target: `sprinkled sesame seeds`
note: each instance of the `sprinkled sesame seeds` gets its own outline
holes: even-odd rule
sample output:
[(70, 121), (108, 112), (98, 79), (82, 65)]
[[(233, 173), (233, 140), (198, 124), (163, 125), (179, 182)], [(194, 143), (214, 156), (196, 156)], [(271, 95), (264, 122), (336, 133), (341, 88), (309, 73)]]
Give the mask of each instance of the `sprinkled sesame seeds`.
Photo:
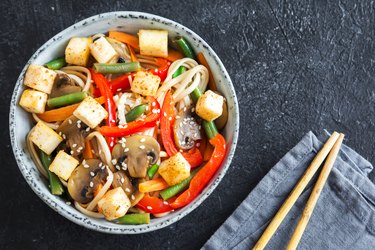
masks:
[(122, 170), (121, 169), (119, 165), (117, 165), (115, 166), (118, 171)]
[(85, 168), (89, 168), (90, 166), (87, 164), (83, 164), (84, 169)]
[(143, 150), (144, 148), (145, 150), (145, 146), (144, 145), (140, 145), (139, 148)]
[(195, 110), (194, 106), (191, 110), (191, 112), (194, 112)]
[(74, 144), (73, 143), (72, 148), (74, 148), (78, 145), (76, 144)]
[(142, 143), (146, 141), (146, 139), (145, 138), (141, 138), (140, 141)]
[(181, 117), (177, 115), (176, 118), (176, 119), (180, 119)]
[(133, 195), (131, 195), (131, 199), (134, 200), (135, 200), (135, 196)]
[(95, 175), (95, 173), (91, 171), (90, 174), (93, 178)]
[(64, 134), (62, 134), (63, 139), (66, 139), (66, 135)]
[(68, 201), (67, 200), (66, 205), (71, 205), (71, 203), (72, 202)]
[(72, 151), (71, 149), (70, 154), (73, 155), (74, 153), (73, 149)]
[(92, 182), (90, 182), (89, 186), (92, 188), (94, 185), (94, 183)]
[(149, 210), (152, 210), (152, 207), (151, 206), (147, 206), (148, 211)]
[(95, 150), (92, 149), (91, 151), (94, 155), (95, 154)]
[(80, 128), (81, 128), (81, 124), (77, 122), (77, 127)]
[(129, 150), (129, 148), (125, 148), (124, 151), (124, 152), (128, 152)]
[[(130, 193), (131, 191), (129, 188), (125, 188), (125, 192), (126, 192)], [(122, 179), (123, 179), (123, 178), (122, 177)]]
[(112, 159), (112, 161), (111, 161), (113, 165), (116, 165), (117, 163), (117, 159)]
[(68, 121), (69, 124), (72, 124), (72, 120), (70, 118)]
[(125, 181), (123, 177), (122, 177), (120, 181), (122, 182), (120, 183), (124, 183), (124, 181)]
[(80, 124), (82, 121), (81, 120), (77, 120), (77, 124)]
[(172, 117), (169, 117), (168, 120), (171, 121), (172, 119)]
[(183, 111), (186, 112), (187, 110), (186, 106), (185, 108), (184, 106)]
[(155, 106), (156, 104), (156, 102), (152, 102), (152, 106)]
[(83, 147), (81, 146), (76, 150), (79, 151), (83, 150)]
[(169, 205), (167, 201), (163, 201), (163, 204), (168, 205)]
[(165, 111), (163, 115), (165, 116), (163, 117), (167, 117), (167, 113)]
[(90, 127), (87, 127), (86, 130), (86, 132), (89, 132), (90, 131)]

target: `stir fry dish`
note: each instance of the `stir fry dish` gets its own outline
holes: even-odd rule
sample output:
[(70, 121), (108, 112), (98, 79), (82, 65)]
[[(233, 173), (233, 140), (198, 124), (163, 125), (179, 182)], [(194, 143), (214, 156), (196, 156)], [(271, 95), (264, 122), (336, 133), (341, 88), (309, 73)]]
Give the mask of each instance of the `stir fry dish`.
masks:
[(31, 114), (36, 124), (27, 135), (27, 147), (40, 173), (48, 180), (51, 193), (61, 197), (85, 215), (97, 218), (104, 218), (115, 223), (136, 225), (150, 223), (151, 218), (164, 216), (191, 203), (203, 190), (218, 170), (226, 154), (226, 140), (219, 132), (226, 126), (228, 112), (225, 98), (219, 93), (208, 64), (202, 52), (196, 54), (184, 37), (168, 38), (167, 30), (139, 30), (137, 35), (116, 31), (85, 37), (71, 37), (65, 49), (65, 54), (43, 65), (30, 64), (24, 76), (25, 89), (18, 104)]

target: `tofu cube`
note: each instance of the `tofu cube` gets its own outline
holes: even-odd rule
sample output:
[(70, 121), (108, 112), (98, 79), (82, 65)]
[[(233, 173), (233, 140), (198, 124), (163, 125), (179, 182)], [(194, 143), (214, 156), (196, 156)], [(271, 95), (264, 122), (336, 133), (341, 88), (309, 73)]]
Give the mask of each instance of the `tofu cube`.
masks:
[(49, 167), (49, 170), (64, 180), (67, 181), (76, 167), (78, 166), (79, 162), (78, 160), (66, 153), (62, 150), (60, 150), (53, 161)]
[(67, 63), (82, 66), (86, 66), (88, 62), (90, 54), (90, 46), (92, 43), (92, 39), (91, 37), (85, 38), (87, 37), (74, 37), (72, 38), (71, 38), (65, 50), (65, 59)]
[(44, 122), (40, 121), (33, 128), (30, 132), (30, 140), (40, 149), (47, 154), (50, 155), (57, 147), (63, 140), (63, 138), (52, 129), (47, 126)]
[(103, 119), (107, 118), (108, 114), (108, 112), (102, 107), (100, 103), (99, 103), (93, 98), (89, 96), (90, 97), (86, 97), (76, 109), (73, 113), (74, 117), (75, 116), (91, 128), (93, 129), (101, 123)]
[(208, 90), (199, 98), (197, 103), (196, 106), (196, 112), (198, 116), (207, 121), (212, 121), (218, 118), (222, 114), (223, 110), (223, 106), (224, 98), (220, 95), (217, 94), (210, 90)]
[(190, 176), (190, 169), (191, 167), (188, 161), (184, 158), (180, 152), (162, 162), (161, 163), (159, 167), (158, 172), (163, 178), (167, 183), (170, 186), (177, 184), (184, 180)]
[(97, 205), (98, 205), (98, 211), (103, 214), (106, 218), (108, 220), (113, 220), (121, 217), (125, 215), (130, 207), (131, 207), (131, 203), (129, 199), (122, 188), (121, 187), (117, 187), (117, 188), (111, 190), (106, 193), (99, 201)]
[(55, 71), (51, 70), (39, 65), (31, 64), (30, 64), (26, 72), (24, 80), (24, 85), (28, 86), (29, 87), (43, 92), (47, 94), (50, 94), (57, 74)]
[(117, 62), (119, 56), (115, 50), (105, 37), (100, 37), (100, 38), (90, 45), (90, 49), (91, 53), (96, 60), (100, 63), (104, 63)]
[(143, 30), (141, 29), (138, 34), (139, 38), (140, 54), (143, 55), (159, 57), (167, 57), (168, 55), (168, 31), (164, 30)]
[(155, 96), (159, 87), (160, 83), (161, 80), (159, 76), (156, 76), (149, 72), (140, 71), (138, 72), (137, 72), (134, 79), (131, 84), (131, 90), (132, 92), (140, 94), (144, 96)]
[(25, 89), (23, 93), (20, 100), (19, 105), (25, 109), (27, 111), (33, 113), (42, 113), (45, 111), (45, 107), (47, 100), (48, 96), (47, 94), (42, 92), (29, 89)]

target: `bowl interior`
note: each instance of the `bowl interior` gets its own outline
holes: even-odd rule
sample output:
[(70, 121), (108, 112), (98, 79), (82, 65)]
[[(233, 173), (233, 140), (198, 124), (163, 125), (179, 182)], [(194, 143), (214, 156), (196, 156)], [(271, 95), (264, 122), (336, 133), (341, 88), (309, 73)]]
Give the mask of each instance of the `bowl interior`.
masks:
[[(110, 12), (91, 17), (79, 22), (56, 35), (42, 46), (31, 58), (25, 66), (16, 84), (12, 98), (10, 113), (10, 136), (15, 157), (21, 172), (30, 186), (40, 198), (56, 211), (73, 222), (98, 231), (113, 233), (133, 234), (155, 230), (166, 226), (178, 220), (196, 208), (214, 189), (222, 178), (230, 164), (236, 146), (239, 124), (239, 114), (236, 96), (229, 76), (220, 60), (209, 46), (197, 35), (185, 27), (170, 20), (150, 14), (135, 12)], [(147, 29), (161, 29), (168, 30), (170, 38), (180, 35), (185, 37), (197, 52), (202, 51), (205, 55), (212, 71), (219, 90), (226, 97), (229, 111), (229, 119), (223, 133), (227, 142), (227, 155), (220, 169), (199, 197), (190, 205), (161, 218), (153, 219), (150, 224), (137, 226), (125, 225), (119, 225), (105, 220), (88, 217), (65, 203), (63, 199), (50, 193), (47, 182), (38, 172), (27, 150), (26, 143), (26, 136), (32, 127), (33, 122), (30, 115), (17, 105), (24, 88), (23, 83), (25, 71), (30, 63), (43, 64), (63, 54), (66, 46), (70, 38), (76, 36), (88, 36), (97, 33), (104, 33), (110, 30), (118, 30), (136, 34), (140, 28)]]

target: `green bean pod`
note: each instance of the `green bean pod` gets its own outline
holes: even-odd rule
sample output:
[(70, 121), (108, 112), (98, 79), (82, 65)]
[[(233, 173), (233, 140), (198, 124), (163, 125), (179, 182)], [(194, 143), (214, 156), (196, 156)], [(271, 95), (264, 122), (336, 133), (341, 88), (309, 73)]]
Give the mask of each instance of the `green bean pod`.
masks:
[(43, 65), (49, 69), (54, 70), (58, 70), (66, 65), (66, 62), (64, 57), (59, 57), (61, 58), (57, 58), (45, 64), (46, 65)]
[(129, 111), (125, 116), (126, 122), (131, 122), (135, 120), (145, 112), (148, 106), (147, 104), (140, 104)]
[(94, 63), (94, 70), (99, 73), (125, 73), (132, 72), (136, 71), (141, 68), (140, 63), (138, 62), (129, 62), (127, 63), (116, 63), (112, 64), (102, 63)]
[(43, 166), (48, 174), (48, 176), (50, 184), (50, 189), (52, 194), (57, 195), (62, 195), (64, 191), (63, 185), (62, 184), (60, 180), (57, 176), (57, 175), (49, 171), (49, 167), (52, 161), (52, 157), (44, 153), (43, 151), (39, 150), (40, 159)]
[(132, 214), (127, 214), (117, 219), (117, 222), (121, 224), (133, 225), (148, 224), (150, 223), (150, 214), (148, 213), (141, 213), (137, 214), (136, 213)]
[(181, 66), (173, 73), (172, 78), (176, 78), (177, 77), (186, 71), (186, 68), (183, 66)]
[(158, 170), (159, 169), (159, 165), (158, 164), (154, 164), (148, 169), (147, 173), (148, 177), (152, 179)]
[(177, 37), (175, 40), (175, 41), (185, 56), (189, 58), (194, 59), (195, 57), (194, 53), (191, 47), (188, 42), (187, 42), (185, 38), (181, 37)]
[(80, 102), (88, 96), (89, 95), (85, 92), (75, 92), (69, 94), (53, 98), (49, 99), (47, 102), (47, 106), (50, 108), (56, 108)]

